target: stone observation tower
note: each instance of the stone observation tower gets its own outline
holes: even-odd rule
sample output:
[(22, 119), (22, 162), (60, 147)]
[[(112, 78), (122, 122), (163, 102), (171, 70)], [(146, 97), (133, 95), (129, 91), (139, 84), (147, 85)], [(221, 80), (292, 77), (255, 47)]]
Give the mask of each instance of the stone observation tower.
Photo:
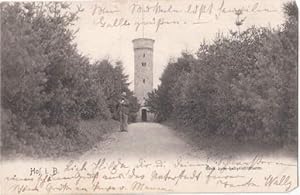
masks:
[(147, 97), (147, 93), (152, 91), (153, 89), (153, 50), (154, 40), (146, 38), (139, 38), (133, 40), (134, 54), (134, 93), (137, 98), (139, 103), (141, 106), (141, 108), (137, 116), (137, 120), (142, 121), (153, 120), (153, 115), (149, 113), (147, 108), (145, 106), (145, 98)]

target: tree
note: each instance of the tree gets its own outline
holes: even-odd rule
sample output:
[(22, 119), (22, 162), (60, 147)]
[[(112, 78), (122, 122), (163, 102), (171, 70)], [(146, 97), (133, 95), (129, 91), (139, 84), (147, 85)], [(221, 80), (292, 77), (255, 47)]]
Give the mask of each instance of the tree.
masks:
[[(120, 94), (125, 91), (129, 94), (131, 114), (130, 119), (134, 120), (134, 113), (139, 109), (136, 99), (128, 88), (128, 76), (124, 74), (122, 65), (119, 61), (115, 66), (105, 60), (99, 61), (93, 67), (88, 58), (78, 53), (77, 46), (73, 42), (76, 32), (69, 27), (77, 21), (77, 15), (81, 9), (75, 11), (69, 3), (50, 2), (46, 3), (33, 2), (35, 3), (1, 3), (1, 66), (1, 113), (5, 119), (1, 125), (2, 133), (2, 149), (7, 152), (18, 151), (31, 155), (38, 153), (42, 155), (49, 154), (49, 150), (58, 151), (69, 151), (76, 146), (81, 146), (83, 140), (88, 140), (78, 126), (79, 121), (94, 118), (105, 120), (117, 115), (115, 106), (120, 98)], [(41, 144), (46, 147), (34, 147)]]
[(166, 120), (167, 118), (173, 116), (171, 115), (174, 109), (174, 104), (172, 103), (176, 100), (174, 98), (178, 92), (174, 88), (178, 78), (179, 78), (181, 74), (184, 74), (184, 72), (190, 72), (191, 68), (190, 64), (193, 60), (193, 56), (190, 54), (182, 52), (182, 57), (177, 59), (177, 62), (170, 62), (164, 71), (161, 78), (160, 77), (161, 83), (160, 87), (156, 90), (148, 94), (149, 99), (147, 99), (145, 104), (149, 107), (150, 111), (155, 113), (156, 117), (156, 120), (161, 121)]
[(2, 135), (3, 147), (13, 147), (10, 142), (13, 139), (19, 138), (24, 143), (24, 136), (41, 129), (42, 121), (41, 116), (48, 114), (41, 108), (48, 99), (43, 92), (45, 82), (47, 81), (46, 76), (44, 71), (49, 60), (42, 53), (43, 49), (38, 40), (38, 33), (33, 30), (33, 25), (32, 18), (34, 6), (31, 4), (26, 4), (26, 6), (20, 3), (2, 3), (1, 6), (1, 113), (7, 116), (7, 120), (2, 125)]
[[(162, 76), (160, 87), (149, 94), (147, 104), (160, 120), (175, 120), (185, 125), (190, 126), (196, 131), (208, 133), (212, 135), (225, 134), (232, 136), (241, 141), (252, 140), (258, 142), (278, 143), (282, 145), (290, 141), (294, 143), (297, 139), (297, 70), (298, 48), (298, 12), (295, 2), (290, 2), (284, 5), (284, 11), (286, 15), (286, 22), (278, 29), (273, 29), (252, 27), (238, 33), (231, 31), (229, 35), (217, 35), (212, 44), (202, 43), (194, 59), (191, 55), (179, 57), (177, 61), (168, 64)], [(238, 26), (243, 25), (238, 17)]]

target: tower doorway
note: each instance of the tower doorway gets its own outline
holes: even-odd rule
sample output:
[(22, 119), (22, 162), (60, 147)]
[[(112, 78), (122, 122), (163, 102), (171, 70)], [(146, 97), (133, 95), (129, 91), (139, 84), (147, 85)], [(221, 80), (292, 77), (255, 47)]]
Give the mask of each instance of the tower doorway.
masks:
[(147, 121), (147, 110), (145, 109), (140, 110), (142, 111), (142, 121), (145, 121), (143, 122)]

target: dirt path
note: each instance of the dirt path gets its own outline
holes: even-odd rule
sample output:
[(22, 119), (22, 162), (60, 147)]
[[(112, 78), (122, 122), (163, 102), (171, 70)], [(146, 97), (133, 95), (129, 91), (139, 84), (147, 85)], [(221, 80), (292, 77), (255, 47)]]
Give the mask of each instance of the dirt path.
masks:
[(192, 155), (192, 151), (190, 146), (177, 136), (175, 135), (175, 131), (163, 125), (155, 123), (134, 123), (129, 125), (128, 132), (115, 132), (112, 134), (104, 141), (95, 146), (91, 151), (89, 151), (83, 156), (84, 158), (92, 156), (101, 156), (123, 158), (150, 158), (148, 157), (154, 158), (158, 157), (171, 158), (178, 158), (179, 156), (186, 157)]
[[(267, 154), (263, 149), (262, 152), (254, 146), (245, 145), (247, 146), (243, 149), (243, 145), (239, 145), (227, 143), (219, 139), (213, 140), (206, 140), (207, 138), (203, 137), (198, 144), (202, 144), (200, 148), (193, 142), (177, 131), (168, 126), (156, 123), (133, 123), (128, 126), (128, 132), (124, 132), (116, 131), (104, 138), (104, 140), (99, 143), (80, 157), (79, 159), (106, 158), (109, 159), (163, 159), (169, 160), (186, 159), (200, 161), (209, 159), (213, 161), (217, 161), (221, 159), (234, 159), (238, 160), (245, 159), (253, 159), (257, 155), (274, 160), (279, 156), (292, 162), (296, 160), (290, 157), (286, 157), (280, 150), (271, 151)], [(242, 148), (242, 152), (238, 152), (238, 148)]]
[[(136, 123), (129, 125), (129, 131), (125, 133), (116, 131), (109, 135), (92, 149), (77, 159), (54, 161), (22, 161), (8, 162), (0, 166), (0, 184), (4, 181), (3, 193), (12, 189), (28, 192), (38, 186), (39, 193), (49, 194), (49, 188), (53, 193), (58, 194), (57, 189), (65, 189), (66, 184), (73, 193), (82, 194), (84, 187), (88, 192), (111, 193), (118, 194), (152, 192), (152, 193), (173, 191), (174, 192), (265, 192), (276, 191), (280, 192), (292, 190), (297, 184), (297, 162), (290, 159), (280, 158), (267, 158), (260, 156), (248, 156), (244, 159), (222, 158), (219, 154), (208, 156), (207, 147), (196, 150), (177, 132), (166, 126), (154, 123)], [(14, 178), (17, 172), (18, 178), (28, 178), (33, 169), (33, 181), (26, 181), (26, 185), (16, 188), (20, 183)], [(46, 174), (53, 170), (57, 170), (57, 175), (52, 176), (60, 179), (47, 181), (40, 174), (44, 174), (44, 170), (48, 170)], [(197, 141), (212, 146), (203, 137)], [(60, 178), (69, 178), (63, 182)], [(7, 180), (7, 176), (14, 179)], [(268, 177), (268, 185), (265, 184)]]

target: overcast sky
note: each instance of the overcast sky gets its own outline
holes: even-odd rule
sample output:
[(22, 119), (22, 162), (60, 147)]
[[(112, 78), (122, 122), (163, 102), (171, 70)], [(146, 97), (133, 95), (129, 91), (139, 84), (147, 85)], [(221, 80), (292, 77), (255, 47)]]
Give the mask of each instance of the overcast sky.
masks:
[[(211, 41), (218, 32), (227, 33), (230, 29), (237, 30), (235, 23), (237, 17), (232, 10), (235, 9), (244, 9), (243, 13), (239, 18), (246, 18), (241, 30), (253, 25), (258, 26), (266, 26), (275, 27), (283, 23), (282, 4), (287, 0), (184, 0), (161, 0), (157, 1), (149, 0), (99, 0), (101, 1), (87, 2), (80, 3), (84, 10), (81, 14), (76, 26), (80, 29), (75, 40), (78, 45), (78, 50), (93, 60), (106, 58), (108, 57), (113, 60), (120, 60), (124, 63), (125, 73), (129, 75), (129, 81), (133, 83), (134, 64), (133, 59), (133, 49), (132, 40), (143, 36), (144, 31), (144, 38), (151, 38), (155, 40), (154, 51), (154, 88), (159, 84), (159, 79), (170, 58), (178, 57), (183, 50), (195, 52), (199, 46), (200, 42), (204, 40)], [(142, 20), (145, 23), (143, 32)], [(117, 23), (114, 23), (115, 19), (119, 19)], [(141, 11), (143, 6), (144, 12)]]

